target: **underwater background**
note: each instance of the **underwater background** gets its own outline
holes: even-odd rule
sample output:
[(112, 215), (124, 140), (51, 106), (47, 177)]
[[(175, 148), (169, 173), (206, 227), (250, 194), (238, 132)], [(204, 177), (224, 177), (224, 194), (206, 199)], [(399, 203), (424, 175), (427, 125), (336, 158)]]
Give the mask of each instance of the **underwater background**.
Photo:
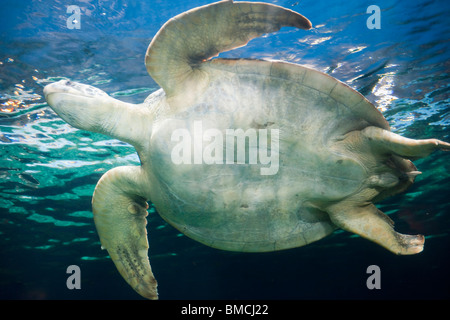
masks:
[[(74, 129), (59, 118), (46, 104), (42, 90), (46, 84), (62, 79), (68, 79), (96, 86), (116, 98), (138, 104), (159, 87), (148, 75), (144, 66), (144, 53), (153, 36), (168, 19), (191, 8), (213, 2), (206, 0), (184, 1), (175, 0), (123, 1), (41, 1), (3, 0), (0, 12), (0, 242), (0, 299), (142, 299), (121, 277), (105, 251), (101, 249), (91, 213), (91, 196), (98, 180), (109, 168), (139, 163), (132, 146), (99, 134)], [(149, 255), (153, 271), (158, 281), (160, 299), (450, 299), (450, 153), (438, 151), (427, 158), (413, 162), (422, 173), (409, 190), (376, 205), (395, 221), (397, 231), (409, 234), (425, 234), (425, 251), (414, 256), (397, 256), (369, 241), (347, 232), (339, 231), (324, 239), (304, 247), (270, 253), (237, 253), (211, 249), (188, 238), (164, 222), (151, 207), (148, 215)], [(247, 46), (223, 54), (219, 56), (276, 59), (307, 65), (329, 74), (362, 93), (382, 112), (395, 132), (411, 138), (436, 138), (450, 142), (449, 31), (450, 2), (443, 0), (434, 1), (366, 0), (359, 1), (311, 0), (266, 0), (306, 15), (315, 28), (308, 31), (287, 28), (251, 41)], [(81, 289), (69, 290), (66, 285), (69, 265), (78, 265), (81, 271)], [(66, 26), (68, 5), (78, 5), (81, 10), (80, 29), (70, 29)], [(379, 266), (381, 274), (381, 288), (369, 290), (366, 284), (369, 265)], [(381, 8), (381, 29), (368, 29), (366, 22), (372, 14), (365, 12), (371, 4)]]

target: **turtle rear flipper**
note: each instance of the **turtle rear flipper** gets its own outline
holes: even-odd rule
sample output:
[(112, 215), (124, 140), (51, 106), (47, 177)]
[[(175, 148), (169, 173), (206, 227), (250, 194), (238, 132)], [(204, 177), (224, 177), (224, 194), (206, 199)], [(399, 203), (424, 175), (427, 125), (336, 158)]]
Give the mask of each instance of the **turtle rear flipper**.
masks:
[(394, 223), (387, 215), (376, 208), (372, 203), (359, 205), (351, 199), (348, 201), (343, 201), (328, 208), (328, 212), (333, 223), (344, 230), (357, 234), (384, 247), (395, 254), (404, 255), (409, 255), (421, 252), (423, 249), (425, 239), (423, 235), (407, 235), (396, 232), (393, 227)]
[(369, 126), (362, 131), (363, 136), (367, 138), (372, 146), (379, 149), (382, 152), (392, 153), (412, 160), (426, 157), (434, 151), (439, 149), (445, 151), (450, 151), (450, 144), (446, 142), (436, 139), (412, 139), (406, 138), (392, 132), (373, 126)]

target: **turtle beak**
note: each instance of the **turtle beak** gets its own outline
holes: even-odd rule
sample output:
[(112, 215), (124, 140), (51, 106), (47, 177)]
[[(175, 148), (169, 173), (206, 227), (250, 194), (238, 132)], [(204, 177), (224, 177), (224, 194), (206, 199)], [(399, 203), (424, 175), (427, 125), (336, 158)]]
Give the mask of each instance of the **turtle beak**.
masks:
[(56, 89), (58, 88), (55, 88), (55, 83), (51, 83), (53, 84), (49, 84), (44, 87), (43, 91), (45, 98), (45, 99), (50, 107), (54, 107), (54, 103), (51, 97), (52, 94), (60, 92), (61, 91)]
[[(48, 96), (53, 93), (71, 93), (71, 88), (72, 84), (74, 83), (68, 80), (60, 80), (60, 81), (49, 84), (45, 86), (43, 91), (44, 93), (46, 100)], [(78, 92), (72, 92), (75, 94)]]
[(55, 93), (68, 93), (70, 87), (67, 86), (67, 80), (60, 80), (60, 81), (49, 84), (44, 87), (43, 91), (46, 101), (51, 105), (52, 105), (49, 100), (50, 96)]
[(51, 89), (52, 84), (48, 84), (50, 85), (46, 85), (43, 90), (44, 95), (46, 100), (48, 101), (48, 98), (47, 98), (50, 93), (52, 92), (52, 87)]
[(54, 93), (70, 94), (72, 95), (85, 97), (90, 98), (107, 97), (108, 95), (107, 93), (97, 88), (93, 87), (89, 85), (79, 83), (68, 80), (61, 80), (50, 84), (44, 87), (44, 94), (47, 101), (48, 101), (47, 97)]

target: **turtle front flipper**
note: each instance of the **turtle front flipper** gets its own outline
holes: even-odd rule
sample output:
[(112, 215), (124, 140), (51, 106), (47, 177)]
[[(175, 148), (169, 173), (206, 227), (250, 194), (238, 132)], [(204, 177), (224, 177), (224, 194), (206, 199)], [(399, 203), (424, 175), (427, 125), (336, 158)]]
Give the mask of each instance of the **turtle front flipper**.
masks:
[(396, 232), (393, 227), (394, 223), (388, 216), (379, 210), (371, 203), (363, 205), (358, 205), (353, 201), (345, 201), (329, 207), (327, 211), (332, 222), (341, 229), (357, 234), (382, 246), (396, 254), (405, 255), (415, 254), (422, 251), (425, 239), (423, 235), (407, 235)]
[(226, 0), (190, 10), (171, 19), (161, 28), (148, 47), (145, 59), (147, 70), (152, 77), (164, 90), (168, 97), (182, 92), (188, 92), (192, 90), (187, 84), (192, 83), (195, 88), (207, 83), (207, 77), (199, 68), (202, 62), (217, 55), (221, 52), (246, 45), (250, 40), (266, 33), (278, 31), (282, 26), (290, 26), (305, 29), (311, 29), (311, 22), (303, 16), (293, 11), (275, 5), (255, 2), (234, 2), (230, 0)]
[(147, 189), (142, 182), (142, 175), (140, 167), (119, 167), (109, 171), (103, 175), (96, 187), (93, 197), (93, 210), (95, 223), (102, 247), (107, 250), (121, 275), (139, 294), (148, 299), (158, 299), (157, 283), (152, 272), (148, 257), (148, 244), (146, 226), (146, 218), (148, 205), (142, 191)]

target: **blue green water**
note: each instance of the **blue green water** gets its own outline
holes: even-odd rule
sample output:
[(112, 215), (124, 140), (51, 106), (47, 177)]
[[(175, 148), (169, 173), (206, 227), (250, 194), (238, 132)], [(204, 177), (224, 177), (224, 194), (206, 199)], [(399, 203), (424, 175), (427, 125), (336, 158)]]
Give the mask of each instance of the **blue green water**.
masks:
[[(93, 85), (124, 101), (138, 103), (159, 87), (148, 75), (143, 64), (145, 51), (151, 39), (165, 21), (179, 13), (211, 1), (74, 1), (81, 9), (81, 28), (69, 30), (66, 25), (68, 3), (58, 1), (8, 1), (2, 1), (0, 36), (0, 219), (0, 299), (136, 299), (140, 298), (121, 278), (105, 251), (101, 250), (91, 214), (91, 195), (100, 176), (112, 167), (139, 163), (134, 149), (125, 143), (97, 134), (76, 130), (58, 118), (45, 103), (42, 90), (46, 84), (65, 78)], [(415, 162), (422, 174), (408, 191), (380, 203), (379, 207), (395, 221), (397, 231), (412, 234), (422, 233), (426, 236), (425, 251), (416, 256), (397, 256), (366, 240), (342, 231), (309, 246), (274, 253), (250, 254), (225, 252), (206, 247), (184, 236), (168, 225), (151, 209), (148, 217), (149, 255), (162, 299), (449, 299), (450, 295), (450, 201), (450, 154), (438, 151), (427, 158)], [(286, 28), (277, 33), (253, 40), (245, 47), (221, 54), (221, 57), (271, 58), (304, 64), (328, 73), (361, 92), (383, 112), (394, 132), (413, 138), (438, 138), (450, 142), (449, 63), (450, 6), (447, 1), (366, 1), (268, 0), (304, 14), (316, 27), (308, 32)], [(66, 286), (68, 265), (78, 265), (81, 270), (81, 290), (69, 290)], [(381, 290), (369, 290), (366, 285), (368, 265), (379, 265), (381, 272)], [(381, 29), (369, 30), (366, 25), (368, 6), (373, 4), (381, 7)]]

